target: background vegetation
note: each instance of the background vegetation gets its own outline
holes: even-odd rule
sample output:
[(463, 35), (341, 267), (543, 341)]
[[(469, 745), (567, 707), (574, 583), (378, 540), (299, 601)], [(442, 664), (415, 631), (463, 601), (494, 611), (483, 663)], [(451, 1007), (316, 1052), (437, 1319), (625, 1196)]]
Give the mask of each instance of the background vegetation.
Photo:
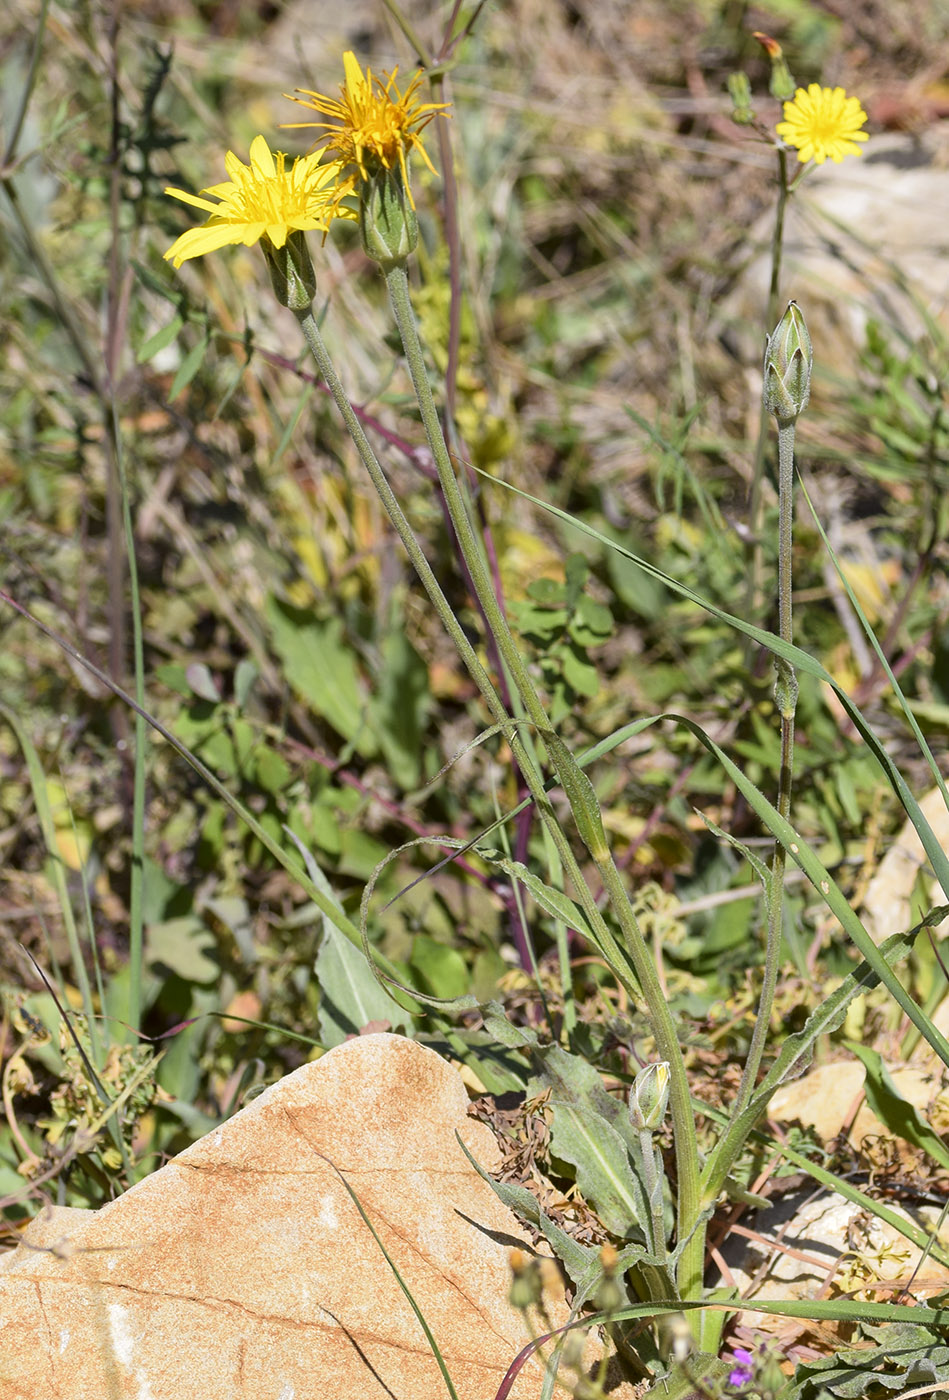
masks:
[[(136, 689), (123, 500), (135, 533), (146, 709), (201, 760), (301, 868), (292, 833), (352, 918), (375, 871), (370, 936), (406, 981), (435, 996), (497, 996), (525, 1026), (574, 1015), (592, 1061), (626, 1082), (650, 1049), (645, 1025), (579, 939), (474, 851), (418, 880), (446, 851), (439, 836), (471, 841), (522, 798), (501, 736), (474, 745), (489, 721), (400, 552), (325, 392), (314, 381), (292, 317), (274, 306), (261, 257), (235, 251), (173, 271), (161, 256), (185, 224), (164, 185), (197, 190), (222, 178), (222, 154), (297, 117), (280, 90), (335, 91), (345, 46), (383, 70), (412, 56), (382, 8), (317, 3), (13, 3), (0, 23), (5, 163), (0, 174), (0, 508), (3, 591), (125, 689)], [(721, 608), (772, 628), (776, 493), (765, 485), (760, 581), (747, 525), (765, 308), (747, 271), (771, 236), (775, 153), (729, 119), (728, 74), (746, 71), (763, 121), (780, 116), (754, 29), (779, 38), (799, 82), (839, 83), (865, 103), (872, 133), (927, 130), (945, 110), (945, 72), (932, 63), (949, 25), (940, 0), (619, 3), (514, 1), (482, 10), (451, 74), (451, 161), (464, 254), (460, 361), (447, 364), (450, 300), (439, 182), (416, 172), (423, 235), (415, 281), (424, 341), (448, 390), (466, 459), (622, 543)], [(129, 706), (8, 604), (0, 608), (0, 946), (5, 1056), (0, 1187), (12, 1223), (44, 1197), (97, 1206), (240, 1107), (247, 1093), (369, 1024), (406, 1029), (467, 1063), (474, 1084), (498, 1093), (519, 1081), (477, 1018), (405, 1015), (372, 984), (346, 1000), (354, 953), (260, 840), (158, 734), (137, 735)], [(798, 429), (798, 458), (847, 575), (942, 766), (949, 713), (946, 343), (937, 324), (916, 338), (878, 315), (845, 333), (840, 303), (824, 298), (814, 320), (814, 403)], [(728, 627), (587, 536), (478, 476), (473, 497), (509, 612), (563, 737), (576, 752), (640, 716), (673, 709), (697, 721), (766, 792), (778, 767), (771, 661)], [(680, 727), (656, 725), (592, 769), (614, 850), (689, 1042), (695, 1095), (725, 1104), (748, 1046), (763, 939), (757, 876), (727, 835), (766, 855), (772, 841), (719, 765)], [(395, 488), (472, 637), (481, 634), (446, 529), (378, 275), (345, 230), (317, 256), (323, 330)], [(794, 820), (856, 906), (904, 815), (829, 689), (802, 677)], [(917, 793), (932, 782), (802, 505), (795, 540), (796, 640), (851, 692)], [(790, 879), (775, 1024), (792, 1030), (855, 954), (808, 884)], [(78, 1032), (110, 1094), (128, 1089), (119, 1132), (27, 951), (72, 1008), (98, 1011)], [(515, 860), (549, 869), (540, 826), (528, 812), (490, 837)], [(895, 1055), (906, 1031), (882, 995), (865, 1007), (867, 1040)], [(930, 944), (922, 939), (907, 975), (922, 1002), (940, 985)], [(447, 16), (414, 4), (407, 17), (433, 42)], [(136, 768), (145, 778), (143, 836), (135, 836)], [(287, 150), (306, 150), (306, 132), (284, 132)]]

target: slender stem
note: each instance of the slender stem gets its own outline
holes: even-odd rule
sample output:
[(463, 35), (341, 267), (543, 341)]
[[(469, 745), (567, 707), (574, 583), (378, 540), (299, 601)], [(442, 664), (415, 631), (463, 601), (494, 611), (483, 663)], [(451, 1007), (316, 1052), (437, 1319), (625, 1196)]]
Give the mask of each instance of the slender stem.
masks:
[[(109, 558), (111, 668), (117, 681), (125, 678), (125, 602), (124, 576), (128, 572), (131, 612), (135, 698), (141, 711), (145, 709), (144, 650), (140, 591), (130, 493), (121, 432), (117, 391), (123, 326), (121, 201), (122, 149), (119, 68), (119, 42), (120, 0), (112, 0), (108, 31), (108, 71), (111, 111), (111, 143), (109, 157), (111, 239), (110, 244), (103, 405), (105, 412), (108, 449), (107, 519), (110, 545)], [(129, 974), (128, 1023), (134, 1032), (141, 1028), (144, 963), (144, 882), (147, 727), (143, 714), (136, 712), (134, 722), (134, 758), (132, 814), (132, 843), (129, 902)]]
[[(761, 537), (762, 489), (766, 448), (770, 424), (768, 412), (762, 403), (757, 434), (748, 515), (748, 559), (746, 601), (747, 616), (753, 619), (759, 615), (763, 572), (763, 553)], [(786, 207), (791, 190), (788, 181), (787, 152), (780, 146), (777, 151), (778, 161), (778, 192), (771, 246), (771, 271), (765, 324), (770, 328), (775, 325), (778, 315)]]
[[(745, 1108), (752, 1095), (764, 1053), (777, 979), (784, 903), (783, 899), (786, 853), (783, 844), (775, 841), (769, 890), (766, 948), (762, 989), (751, 1043), (733, 1112), (737, 1115)], [(779, 471), (779, 534), (778, 567), (779, 635), (787, 643), (792, 643), (792, 547), (795, 419), (778, 421)], [(793, 776), (794, 719), (797, 695), (797, 681), (792, 665), (781, 656), (775, 662), (777, 673), (775, 697), (781, 715), (781, 742), (780, 767), (776, 807), (783, 820), (789, 819)]]
[[(28, 71), (19, 98), (10, 128), (10, 134), (0, 162), (5, 169), (12, 164), (16, 156), (16, 152), (31, 100), (41, 68), (42, 50), (46, 29), (50, 0), (41, 0), (40, 12), (33, 24), (34, 32)], [(11, 101), (10, 108), (11, 112), (15, 109)]]
[(295, 313), (321, 375), (326, 383), (379, 496), (431, 601), (488, 705), (494, 720), (503, 724), (508, 718), (493, 683), (453, 613), (382, 469), (340, 380), (312, 313), (312, 307), (304, 311)]
[(669, 1109), (672, 1120), (677, 1173), (676, 1209), (677, 1239), (686, 1241), (677, 1265), (677, 1279), (682, 1298), (696, 1298), (702, 1294), (706, 1225), (699, 1221), (701, 1206), (700, 1168), (694, 1116), (685, 1064), (674, 1021), (664, 995), (656, 966), (638, 927), (619, 872), (612, 856), (596, 864), (625, 937), (625, 945), (635, 969), (649, 1013), (659, 1058), (668, 1062), (670, 1071)]
[[(696, 1297), (701, 1290), (705, 1232), (696, 1227), (699, 1211), (699, 1167), (694, 1122), (684, 1062), (674, 1022), (661, 987), (656, 968), (635, 917), (624, 884), (609, 853), (596, 861), (623, 934), (626, 958), (633, 966), (649, 1013), (660, 1057), (670, 1064), (670, 1108), (673, 1118), (678, 1177), (677, 1219), (679, 1239), (689, 1237), (679, 1265), (680, 1286), (685, 1297)], [(484, 615), (531, 721), (545, 734), (551, 733), (551, 724), (494, 591), (488, 568), (474, 530), (444, 440), (428, 377), (409, 294), (405, 265), (398, 265), (385, 272), (390, 298), (430, 447), (460, 547)], [(564, 781), (555, 747), (548, 745), (559, 778)], [(622, 966), (607, 955), (615, 974), (620, 975)]]
[[(603, 918), (566, 837), (549, 803), (542, 772), (506, 710), (492, 681), (455, 616), (389, 484), (344, 389), (310, 309), (295, 313), (316, 363), (385, 508), (430, 599), (462, 659), (483, 696), (493, 720), (502, 727), (540, 815), (605, 956), (619, 963), (618, 979), (633, 997), (639, 992), (627, 970), (608, 925)], [(445, 453), (444, 443), (439, 434), (440, 450)]]
[(463, 495), (448, 452), (428, 378), (408, 290), (408, 280), (404, 265), (396, 265), (385, 274), (391, 303), (401, 337), (420, 410), (423, 424), (461, 551), (483, 614), (532, 723), (540, 729), (550, 731), (551, 725), (496, 597), (483, 552), (470, 520)]
[(653, 1132), (648, 1129), (642, 1129), (639, 1134), (645, 1187), (650, 1208), (652, 1237), (650, 1243), (651, 1251), (655, 1256), (664, 1260), (666, 1256), (665, 1229), (663, 1214), (662, 1182), (663, 1178), (661, 1157), (653, 1139)]
[(128, 1020), (134, 1031), (140, 1029), (142, 1010), (144, 919), (143, 911), (144, 889), (144, 849), (147, 728), (145, 719), (144, 654), (141, 601), (134, 531), (131, 513), (130, 494), (121, 441), (117, 406), (113, 399), (111, 428), (112, 448), (118, 480), (130, 591), (135, 695), (137, 706), (134, 723), (134, 753), (132, 847), (129, 920), (129, 997)]

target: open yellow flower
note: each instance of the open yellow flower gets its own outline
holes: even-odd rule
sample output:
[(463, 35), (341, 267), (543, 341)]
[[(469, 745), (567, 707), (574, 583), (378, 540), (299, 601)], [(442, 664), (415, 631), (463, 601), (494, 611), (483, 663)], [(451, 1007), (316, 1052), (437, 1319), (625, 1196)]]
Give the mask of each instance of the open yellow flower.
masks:
[(282, 248), (293, 231), (326, 230), (332, 217), (356, 217), (339, 202), (350, 190), (352, 182), (342, 177), (343, 162), (337, 160), (321, 164), (321, 151), (295, 160), (288, 172), (284, 153), (272, 153), (263, 135), (258, 135), (250, 146), (250, 166), (245, 166), (233, 152), (226, 153), (225, 164), (230, 180), (202, 191), (220, 202), (216, 202), (168, 186), (165, 193), (210, 214), (205, 224), (184, 232), (163, 256), (179, 268), (182, 262), (232, 244), (251, 246), (265, 236), (275, 248)]
[(783, 140), (798, 149), (798, 161), (822, 164), (828, 157), (838, 164), (845, 156), (862, 154), (858, 143), (868, 140), (868, 134), (861, 129), (868, 117), (857, 98), (847, 97), (843, 88), (824, 88), (813, 82), (807, 89), (797, 88), (793, 100), (784, 103), (784, 120), (777, 124), (776, 131)]
[(398, 166), (411, 203), (407, 166), (407, 154), (416, 149), (430, 170), (434, 168), (423, 146), (420, 133), (435, 116), (444, 112), (448, 104), (421, 102), (417, 94), (424, 77), (419, 71), (402, 93), (396, 84), (397, 68), (383, 78), (375, 77), (368, 67), (364, 75), (354, 54), (348, 50), (344, 55), (345, 83), (341, 85), (341, 100), (298, 88), (302, 96), (292, 96), (293, 100), (333, 119), (332, 121), (285, 124), (290, 127), (315, 127), (327, 133), (320, 140), (328, 142), (327, 149), (347, 164), (356, 166), (363, 180), (367, 180), (380, 167), (390, 170)]

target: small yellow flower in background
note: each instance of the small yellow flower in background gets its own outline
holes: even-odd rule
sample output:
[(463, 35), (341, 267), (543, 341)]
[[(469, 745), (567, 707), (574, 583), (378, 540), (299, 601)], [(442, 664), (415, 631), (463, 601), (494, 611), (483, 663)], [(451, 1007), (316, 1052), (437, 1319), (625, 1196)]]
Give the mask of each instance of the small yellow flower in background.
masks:
[(847, 97), (843, 88), (824, 88), (813, 82), (807, 89), (797, 88), (793, 100), (784, 103), (784, 120), (777, 124), (776, 132), (785, 142), (798, 149), (798, 159), (802, 162), (813, 161), (821, 165), (828, 157), (838, 164), (845, 156), (862, 154), (858, 143), (868, 140), (868, 134), (861, 129), (868, 117), (857, 98)]
[(421, 131), (436, 115), (444, 113), (448, 104), (422, 102), (417, 95), (424, 76), (419, 71), (402, 94), (396, 84), (397, 68), (383, 78), (375, 77), (368, 67), (364, 75), (354, 54), (348, 50), (344, 55), (345, 82), (341, 87), (341, 100), (298, 88), (303, 95), (290, 99), (334, 119), (330, 122), (287, 123), (287, 127), (312, 127), (324, 130), (327, 149), (347, 164), (356, 166), (365, 181), (380, 168), (399, 168), (411, 204), (406, 157), (413, 150), (417, 150), (430, 170), (436, 173), (421, 141)]
[(293, 231), (326, 230), (332, 217), (355, 218), (355, 214), (339, 203), (350, 190), (352, 181), (341, 178), (342, 161), (320, 163), (322, 152), (296, 159), (288, 172), (284, 153), (273, 153), (261, 134), (250, 145), (250, 165), (246, 167), (232, 151), (224, 159), (229, 181), (207, 188), (202, 194), (213, 196), (219, 203), (168, 186), (165, 193), (210, 214), (205, 224), (185, 232), (163, 256), (178, 268), (184, 261), (235, 243), (251, 246), (266, 237), (274, 248), (282, 248)]

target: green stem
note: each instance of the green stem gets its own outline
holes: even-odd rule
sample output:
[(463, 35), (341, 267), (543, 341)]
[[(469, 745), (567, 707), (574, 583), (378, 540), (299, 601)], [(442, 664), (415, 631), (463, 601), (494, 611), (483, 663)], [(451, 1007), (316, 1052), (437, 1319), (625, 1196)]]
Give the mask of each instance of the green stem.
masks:
[[(746, 609), (748, 618), (755, 619), (760, 613), (763, 570), (763, 551), (761, 537), (762, 493), (766, 449), (770, 424), (768, 411), (762, 403), (756, 442), (751, 489), (749, 499), (748, 526), (749, 531)], [(780, 285), (783, 257), (783, 246), (786, 210), (791, 189), (788, 181), (787, 152), (780, 146), (777, 151), (778, 159), (778, 194), (771, 244), (771, 271), (765, 324), (770, 329), (778, 320)]]
[[(611, 932), (600, 911), (549, 802), (543, 776), (506, 709), (492, 681), (455, 616), (389, 484), (344, 389), (310, 309), (295, 312), (320, 373), (331, 394), (381, 500), (434, 607), (487, 704), (492, 719), (502, 727), (538, 811), (605, 956), (612, 950), (614, 961), (623, 962)], [(617, 974), (626, 990), (635, 997), (639, 992), (625, 968)]]
[[(768, 916), (765, 961), (762, 988), (751, 1044), (733, 1111), (736, 1116), (745, 1108), (753, 1092), (765, 1049), (778, 972), (783, 910), (783, 894), (786, 858), (785, 846), (775, 841), (768, 898)], [(778, 421), (779, 471), (779, 534), (778, 567), (779, 634), (786, 643), (792, 643), (792, 557), (794, 453), (795, 419)], [(793, 667), (784, 658), (776, 658), (775, 698), (781, 715), (781, 756), (776, 808), (784, 820), (789, 820), (793, 776), (794, 720), (798, 686)]]
[(628, 899), (621, 877), (611, 856), (596, 864), (624, 935), (626, 949), (634, 966), (648, 1010), (659, 1057), (670, 1065), (669, 1109), (672, 1120), (677, 1173), (676, 1205), (677, 1239), (687, 1241), (676, 1265), (680, 1297), (700, 1298), (703, 1284), (706, 1225), (700, 1221), (701, 1193), (699, 1158), (694, 1116), (685, 1064), (674, 1021), (664, 995), (655, 964), (642, 936)]
[(539, 730), (550, 731), (551, 725), (498, 601), (481, 547), (471, 523), (466, 504), (445, 441), (428, 378), (410, 299), (405, 265), (401, 263), (386, 271), (386, 277), (391, 303), (400, 334), (428, 442), (432, 451), (442, 490), (461, 551), (486, 621), (513, 681), (523, 700), (529, 719)]
[[(696, 1228), (699, 1211), (699, 1174), (697, 1144), (685, 1066), (674, 1023), (655, 966), (632, 910), (624, 884), (609, 853), (596, 857), (599, 870), (624, 937), (625, 953), (633, 966), (651, 1019), (659, 1056), (670, 1064), (670, 1099), (678, 1174), (678, 1238), (689, 1237), (678, 1271), (683, 1297), (698, 1297), (701, 1290), (704, 1253), (704, 1231)], [(449, 514), (484, 616), (532, 723), (545, 735), (552, 733), (550, 721), (499, 603), (445, 443), (426, 368), (410, 299), (405, 265), (401, 263), (386, 270), (388, 290), (428, 440)], [(564, 770), (557, 745), (548, 744), (551, 760), (566, 791), (572, 791), (572, 775)], [(622, 962), (609, 958), (613, 972), (622, 979)]]
[(128, 1022), (136, 1032), (141, 1028), (144, 963), (143, 956), (144, 930), (144, 852), (147, 727), (143, 716), (145, 707), (143, 627), (136, 550), (129, 491), (116, 405), (113, 398), (111, 427), (112, 449), (118, 477), (130, 588), (135, 696), (137, 707), (134, 723), (134, 754), (132, 852), (129, 917), (130, 941)]
[(312, 313), (312, 307), (295, 313), (321, 376), (327, 385), (374, 486), (439, 617), (455, 644), (464, 663), (484, 696), (494, 720), (509, 727), (509, 719), (491, 679), (456, 619), (372, 448), (346, 393)]
[(653, 1139), (653, 1135), (650, 1129), (642, 1129), (639, 1134), (645, 1186), (651, 1214), (651, 1236), (650, 1245), (651, 1251), (656, 1257), (666, 1259), (665, 1228), (663, 1214), (662, 1182), (663, 1178), (661, 1157)]

